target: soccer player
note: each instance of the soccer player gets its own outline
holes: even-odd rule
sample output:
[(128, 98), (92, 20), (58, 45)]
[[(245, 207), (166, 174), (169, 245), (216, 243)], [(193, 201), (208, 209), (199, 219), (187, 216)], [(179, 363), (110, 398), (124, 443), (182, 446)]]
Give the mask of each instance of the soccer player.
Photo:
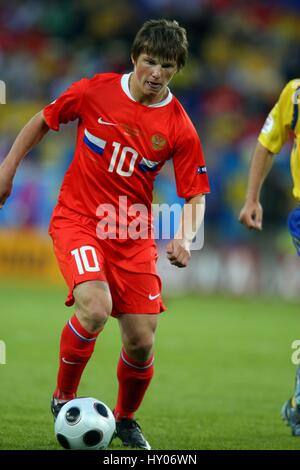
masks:
[[(263, 183), (272, 166), (275, 154), (279, 152), (284, 144), (287, 140), (290, 133), (294, 134), (294, 144), (291, 155), (291, 169), (293, 180), (293, 194), (298, 204), (290, 213), (288, 219), (288, 224), (289, 230), (298, 254), (300, 257), (300, 208), (299, 204), (300, 194), (300, 164), (299, 160), (300, 150), (300, 127), (299, 110), (300, 80), (296, 79), (291, 81), (286, 85), (281, 94), (278, 101), (273, 108), (267, 118), (259, 136), (250, 167), (246, 200), (239, 217), (240, 222), (250, 229), (262, 230), (263, 211), (260, 202), (260, 194)], [(293, 435), (300, 436), (300, 369), (297, 367), (296, 376), (296, 382), (295, 391), (293, 397), (285, 402), (282, 409), (282, 417), (291, 427)]]
[[(154, 180), (166, 161), (172, 157), (178, 195), (185, 199), (179, 232), (167, 245), (167, 256), (171, 264), (178, 267), (186, 267), (190, 259), (190, 245), (204, 217), (205, 193), (210, 192), (205, 163), (198, 135), (185, 111), (168, 87), (170, 80), (186, 63), (188, 48), (186, 32), (176, 21), (162, 20), (148, 20), (138, 32), (133, 42), (131, 54), (133, 71), (127, 74), (105, 73), (73, 83), (65, 92), (31, 119), (17, 137), (0, 170), (0, 204), (4, 204), (11, 191), (15, 172), (23, 157), (50, 129), (58, 131), (62, 123), (79, 120), (74, 158), (64, 178), (57, 203), (52, 216), (49, 229), (58, 263), (69, 289), (66, 305), (71, 307), (75, 302), (76, 310), (62, 331), (60, 346), (60, 362), (56, 387), (51, 404), (54, 417), (66, 401), (75, 398), (82, 373), (93, 352), (96, 340), (110, 315), (117, 318), (121, 331), (122, 348), (117, 368), (119, 388), (114, 413), (116, 420), (117, 435), (126, 446), (151, 449), (134, 417), (152, 378), (154, 369), (153, 344), (159, 313), (165, 310), (161, 297), (161, 282), (156, 270), (157, 250), (152, 234), (151, 201)], [(140, 237), (130, 236), (129, 229), (143, 224)], [(137, 206), (140, 216), (134, 210)]]

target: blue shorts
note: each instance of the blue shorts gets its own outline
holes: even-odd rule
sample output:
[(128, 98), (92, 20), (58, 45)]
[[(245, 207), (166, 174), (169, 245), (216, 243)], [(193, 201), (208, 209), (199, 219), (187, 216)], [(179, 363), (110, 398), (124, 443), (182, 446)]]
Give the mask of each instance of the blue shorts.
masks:
[(299, 257), (300, 255), (300, 206), (298, 206), (291, 212), (290, 213), (288, 217), (288, 228), (297, 251)]

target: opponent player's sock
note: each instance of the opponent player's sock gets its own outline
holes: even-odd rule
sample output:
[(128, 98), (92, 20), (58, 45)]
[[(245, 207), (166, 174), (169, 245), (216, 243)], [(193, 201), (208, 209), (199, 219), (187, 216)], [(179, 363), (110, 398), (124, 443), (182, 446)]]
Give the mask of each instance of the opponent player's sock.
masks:
[(58, 374), (56, 391), (54, 393), (54, 397), (59, 400), (69, 400), (75, 398), (80, 379), (84, 369), (94, 350), (96, 340), (99, 332), (92, 334), (85, 330), (75, 315), (74, 315), (65, 326), (62, 332), (60, 344), (60, 364)]
[(153, 364), (154, 360), (153, 356), (147, 361), (142, 363), (134, 360), (128, 356), (123, 347), (119, 360), (117, 370), (117, 375), (119, 383), (119, 386), (117, 402), (114, 412), (117, 421), (123, 418), (133, 419), (135, 410), (136, 411), (141, 403), (152, 378), (154, 370)]

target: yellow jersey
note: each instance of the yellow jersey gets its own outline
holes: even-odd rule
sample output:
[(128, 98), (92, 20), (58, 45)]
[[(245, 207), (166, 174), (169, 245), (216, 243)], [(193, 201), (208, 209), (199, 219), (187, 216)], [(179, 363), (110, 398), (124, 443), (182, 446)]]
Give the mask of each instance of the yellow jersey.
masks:
[(287, 140), (291, 131), (294, 135), (294, 143), (292, 151), (290, 164), (293, 181), (293, 194), (295, 198), (300, 200), (300, 118), (299, 114), (300, 100), (300, 79), (294, 79), (287, 84), (283, 90), (277, 102), (269, 114), (259, 135), (258, 139), (261, 144), (271, 152), (275, 154), (279, 152), (284, 144)]

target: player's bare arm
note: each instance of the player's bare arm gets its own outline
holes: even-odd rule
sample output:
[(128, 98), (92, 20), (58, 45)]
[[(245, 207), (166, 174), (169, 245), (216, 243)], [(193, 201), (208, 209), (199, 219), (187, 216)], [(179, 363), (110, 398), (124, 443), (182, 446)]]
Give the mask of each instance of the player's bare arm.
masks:
[(248, 185), (245, 203), (239, 215), (239, 221), (250, 229), (262, 230), (263, 209), (260, 203), (260, 194), (263, 183), (265, 179), (272, 167), (274, 154), (267, 149), (259, 142), (258, 142), (253, 155), (249, 174)]
[(167, 256), (171, 264), (178, 267), (186, 267), (188, 264), (191, 257), (190, 248), (192, 242), (203, 220), (205, 211), (205, 196), (201, 194), (193, 197), (186, 201), (183, 207), (181, 215), (181, 222), (174, 238), (167, 246)]
[(3, 207), (4, 203), (11, 193), (14, 176), (20, 163), (27, 153), (31, 150), (33, 146), (40, 142), (44, 135), (48, 132), (49, 128), (46, 123), (42, 113), (42, 111), (40, 111), (25, 125), (16, 138), (10, 151), (0, 167), (0, 208)]

